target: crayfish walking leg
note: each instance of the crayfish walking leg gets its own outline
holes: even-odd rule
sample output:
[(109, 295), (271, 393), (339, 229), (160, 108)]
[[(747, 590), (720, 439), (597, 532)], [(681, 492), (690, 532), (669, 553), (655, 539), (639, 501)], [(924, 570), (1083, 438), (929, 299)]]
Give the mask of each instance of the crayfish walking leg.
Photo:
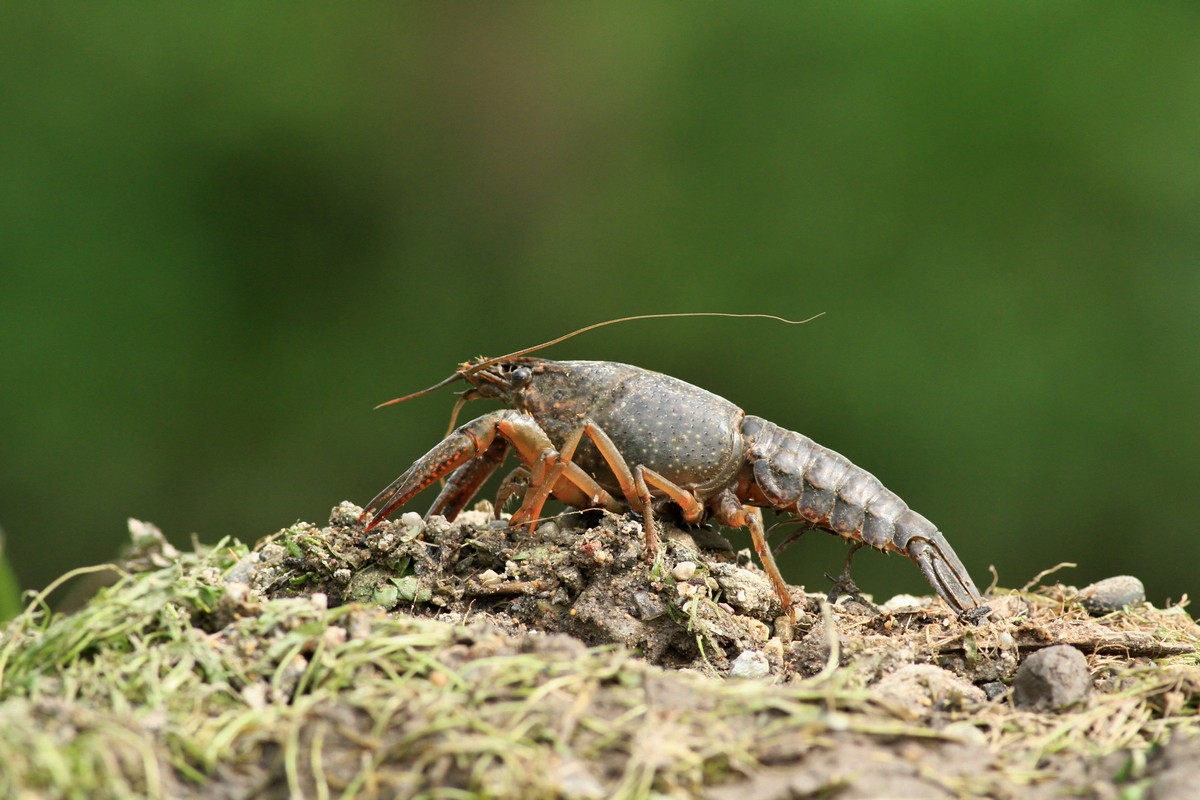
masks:
[(732, 527), (749, 529), (754, 548), (775, 591), (781, 602), (784, 614), (790, 618), (794, 618), (794, 609), (789, 587), (784, 580), (766, 540), (762, 511), (756, 507), (743, 505), (731, 491), (725, 490), (716, 499), (715, 520)]
[(694, 495), (657, 472), (641, 464), (629, 465), (617, 446), (603, 429), (590, 419), (585, 419), (582, 424), (567, 435), (560, 453), (555, 458), (556, 463), (544, 476), (535, 474), (530, 492), (521, 511), (537, 516), (556, 483), (568, 468), (579, 444), (585, 436), (593, 443), (615, 477), (623, 495), (631, 506), (642, 514), (645, 537), (645, 557), (651, 561), (657, 552), (658, 536), (652, 506), (651, 486), (661, 491), (681, 509), (684, 521), (698, 523), (704, 515), (704, 506)]

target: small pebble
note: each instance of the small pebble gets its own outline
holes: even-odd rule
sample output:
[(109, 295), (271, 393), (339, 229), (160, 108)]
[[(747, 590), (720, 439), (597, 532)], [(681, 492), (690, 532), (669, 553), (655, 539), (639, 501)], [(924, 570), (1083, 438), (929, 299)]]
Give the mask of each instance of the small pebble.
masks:
[(712, 570), (726, 601), (739, 613), (760, 618), (765, 617), (773, 606), (778, 607), (778, 600), (768, 580), (759, 573), (730, 564), (714, 564)]
[(572, 565), (568, 565), (559, 569), (557, 573), (557, 577), (562, 584), (573, 592), (579, 592), (583, 587), (585, 582), (582, 572), (576, 567)]
[[(989, 745), (989, 737), (977, 727), (975, 722), (968, 720), (960, 720), (948, 724), (939, 730), (939, 735), (960, 743), (978, 746), (982, 748)], [(923, 758), (917, 761), (922, 763)]]
[(267, 692), (268, 684), (262, 681), (257, 681), (248, 684), (240, 690), (240, 695), (249, 708), (258, 711), (265, 709), (268, 704)]
[(582, 800), (602, 800), (610, 795), (611, 787), (604, 784), (592, 773), (595, 767), (578, 758), (565, 760), (556, 759), (550, 769), (550, 777), (558, 793), (566, 797), (576, 797)]
[(794, 636), (795, 630), (795, 620), (786, 614), (776, 617), (774, 626), (776, 637), (784, 644), (791, 642)]
[(1013, 685), (1013, 697), (1016, 707), (1036, 711), (1065, 709), (1085, 701), (1092, 684), (1086, 660), (1082, 653), (1068, 645), (1055, 645), (1038, 651), (1029, 656), (1018, 668)]
[(1002, 697), (1007, 693), (1008, 689), (1003, 683), (996, 681), (992, 681), (980, 685), (988, 700), (995, 700)]
[(658, 595), (645, 591), (637, 591), (632, 594), (638, 617), (644, 621), (649, 621), (660, 617), (667, 613), (667, 606)]
[(899, 594), (892, 597), (879, 607), (880, 611), (887, 613), (918, 608), (931, 605), (932, 601), (928, 598), (919, 598), (910, 594)]
[(765, 643), (770, 637), (771, 632), (769, 627), (766, 623), (749, 617), (746, 622), (746, 629), (752, 641), (759, 643)]
[(688, 581), (695, 575), (697, 567), (695, 563), (691, 561), (681, 561), (676, 564), (671, 573), (673, 578), (678, 581)]
[(769, 664), (777, 668), (782, 666), (784, 654), (784, 644), (778, 637), (772, 637), (763, 644), (762, 654), (767, 658)]
[[(433, 515), (425, 524), (425, 529), (428, 535), (434, 540), (439, 539), (451, 530), (451, 524), (442, 515)], [(405, 512), (415, 514), (417, 512)]]
[(742, 652), (734, 661), (729, 672), (729, 678), (762, 678), (770, 675), (770, 667), (768, 657), (760, 652), (747, 650)]
[(1091, 616), (1102, 616), (1145, 601), (1145, 589), (1141, 581), (1134, 576), (1122, 575), (1101, 580), (1086, 587), (1080, 591), (1079, 600)]

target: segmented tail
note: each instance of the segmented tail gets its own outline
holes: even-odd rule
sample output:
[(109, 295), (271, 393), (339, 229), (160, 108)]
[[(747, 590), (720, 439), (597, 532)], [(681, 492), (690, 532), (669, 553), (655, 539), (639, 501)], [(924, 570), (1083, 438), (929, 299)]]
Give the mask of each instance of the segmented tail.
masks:
[(980, 607), (980, 596), (964, 565), (935, 525), (915, 511), (871, 474), (840, 454), (799, 433), (782, 428), (762, 418), (747, 415), (741, 428), (750, 446), (747, 455), (762, 502), (782, 512), (795, 514), (812, 525), (882, 550), (900, 552), (915, 561), (931, 585), (951, 607), (960, 612)]

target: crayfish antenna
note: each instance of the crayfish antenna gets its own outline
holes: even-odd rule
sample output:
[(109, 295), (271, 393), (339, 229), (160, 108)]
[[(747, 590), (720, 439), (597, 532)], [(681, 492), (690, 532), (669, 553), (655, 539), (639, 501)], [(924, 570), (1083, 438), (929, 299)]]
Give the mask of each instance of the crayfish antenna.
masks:
[(789, 324), (804, 324), (821, 316), (826, 312), (821, 312), (803, 320), (792, 320), (769, 314), (750, 313), (705, 312), (682, 312), (635, 315), (593, 323), (566, 334), (540, 344), (501, 356), (483, 359), (463, 366), (467, 373), (472, 373), (496, 363), (532, 353), (562, 342), (586, 332), (607, 326), (630, 321), (667, 318), (706, 316), (737, 318), (766, 318)]

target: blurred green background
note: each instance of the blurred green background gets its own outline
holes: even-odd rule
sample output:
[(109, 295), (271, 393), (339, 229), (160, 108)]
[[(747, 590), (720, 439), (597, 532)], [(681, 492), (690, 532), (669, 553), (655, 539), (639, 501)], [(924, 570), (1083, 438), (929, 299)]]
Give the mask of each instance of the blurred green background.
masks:
[[(824, 317), (804, 327), (720, 319), (641, 321), (588, 334), (545, 352), (546, 357), (627, 361), (682, 377), (841, 452), (874, 474), (942, 528), (982, 586), (992, 564), (1010, 587), (1063, 560), (1080, 564), (1062, 578), (1077, 585), (1120, 572), (1140, 575), (1156, 604), (1195, 589), (1200, 462), (1195, 417), (1200, 401), (1200, 6), (946, 3), (708, 4), (303, 5), (5, 4), (0, 10), (0, 147), (5, 162), (0, 193), (0, 524), (21, 583), (38, 587), (71, 566), (110, 559), (125, 540), (127, 515), (157, 522), (178, 545), (233, 535), (250, 542), (298, 519), (322, 521), (341, 499), (363, 503), (441, 436), (454, 398), (449, 392), (373, 413), (373, 404), (440, 380), (462, 359), (524, 347), (594, 321), (628, 314), (704, 309)], [(784, 573), (821, 591), (844, 549), (833, 537), (809, 536), (784, 556)], [(856, 579), (875, 594), (930, 591), (911, 563), (870, 553), (856, 560)]]

